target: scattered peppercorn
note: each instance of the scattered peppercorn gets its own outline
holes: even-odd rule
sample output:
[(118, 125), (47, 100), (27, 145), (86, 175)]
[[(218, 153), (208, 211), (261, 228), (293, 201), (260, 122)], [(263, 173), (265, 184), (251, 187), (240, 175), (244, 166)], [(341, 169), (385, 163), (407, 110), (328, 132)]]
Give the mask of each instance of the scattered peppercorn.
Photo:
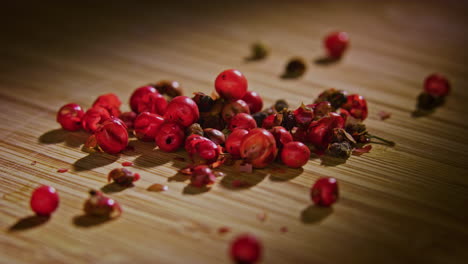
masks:
[(302, 76), (305, 72), (307, 68), (306, 64), (303, 58), (296, 57), (294, 58), (293, 58), (288, 62), (286, 66), (285, 73), (283, 74), (283, 78), (296, 78)]
[(269, 53), (269, 48), (263, 43), (257, 42), (259, 43), (256, 43), (252, 44), (251, 49), (251, 56), (246, 59), (250, 60), (259, 60), (263, 59), (267, 57)]

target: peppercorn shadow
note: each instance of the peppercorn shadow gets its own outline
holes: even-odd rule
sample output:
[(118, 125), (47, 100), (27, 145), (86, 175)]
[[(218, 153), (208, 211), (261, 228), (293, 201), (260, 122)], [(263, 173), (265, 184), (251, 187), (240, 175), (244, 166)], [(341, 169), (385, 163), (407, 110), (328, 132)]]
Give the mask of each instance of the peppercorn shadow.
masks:
[(179, 182), (184, 182), (190, 179), (190, 176), (179, 172), (177, 173), (176, 174), (172, 176), (167, 179), (168, 182), (174, 181)]
[(73, 223), (75, 226), (88, 228), (90, 227), (97, 226), (110, 221), (114, 219), (110, 217), (91, 216), (89, 215), (78, 215), (73, 218)]
[(321, 222), (333, 212), (333, 208), (331, 207), (320, 207), (312, 204), (305, 208), (301, 213), (301, 221), (306, 224), (317, 224)]
[(197, 187), (190, 185), (186, 185), (188, 186), (185, 186), (182, 192), (185, 195), (195, 195), (205, 193), (211, 190), (211, 188), (205, 186), (203, 187)]
[(114, 163), (119, 157), (115, 155), (111, 155), (106, 153), (96, 152), (97, 153), (92, 153), (76, 161), (73, 165), (74, 170), (76, 171), (80, 171), (91, 170), (96, 168), (101, 167)]
[(231, 171), (223, 171), (225, 175), (220, 182), (221, 186), (227, 189), (234, 190), (238, 190), (247, 189), (252, 187), (256, 185), (265, 179), (268, 174), (262, 170), (255, 170), (250, 173), (246, 173)]
[(326, 66), (330, 65), (335, 64), (340, 61), (340, 60), (341, 59), (328, 56), (323, 56), (316, 58), (314, 61), (315, 64), (320, 65)]
[(60, 128), (61, 129), (57, 129), (51, 130), (41, 135), (38, 140), (40, 144), (56, 144), (64, 142), (68, 146), (76, 148), (85, 143), (87, 138), (90, 135), (83, 131), (78, 131), (74, 132), (66, 131)]
[(300, 175), (304, 172), (304, 170), (301, 166), (301, 168), (289, 168), (283, 165), (279, 165), (272, 169), (269, 178), (272, 181), (279, 181), (277, 182), (285, 181), (289, 181), (295, 178)]
[(321, 163), (322, 166), (331, 167), (337, 166), (340, 165), (345, 164), (348, 158), (343, 158), (333, 157), (328, 155), (324, 155), (320, 157)]
[(150, 149), (146, 148), (142, 150), (142, 154), (139, 156), (134, 160), (134, 164), (138, 166), (147, 168), (156, 167), (167, 163), (174, 158), (174, 154), (165, 152), (159, 149), (154, 150), (154, 146)]
[(128, 186), (123, 186), (118, 184), (114, 182), (111, 183), (107, 184), (100, 188), (100, 189), (102, 192), (107, 194), (112, 193), (120, 192), (129, 188), (131, 188), (135, 186), (132, 184)]
[(50, 217), (51, 216), (45, 216), (33, 215), (18, 220), (18, 221), (7, 230), (10, 232), (14, 232), (27, 230), (36, 227), (40, 226), (44, 224), (49, 221)]

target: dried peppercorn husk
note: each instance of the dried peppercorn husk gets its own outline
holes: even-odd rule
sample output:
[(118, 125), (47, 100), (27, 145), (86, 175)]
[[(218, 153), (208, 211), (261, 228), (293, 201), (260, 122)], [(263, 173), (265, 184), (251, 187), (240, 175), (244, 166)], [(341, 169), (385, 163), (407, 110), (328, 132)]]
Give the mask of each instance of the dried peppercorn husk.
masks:
[(335, 128), (333, 131), (332, 142), (335, 143), (339, 143), (347, 141), (350, 145), (354, 146), (357, 143), (351, 134), (347, 133), (345, 129), (339, 128)]
[(204, 134), (203, 128), (201, 127), (199, 123), (194, 123), (188, 127), (186, 133), (187, 136), (194, 134), (198, 135), (203, 136)]
[(297, 124), (293, 111), (285, 110), (284, 109), (282, 114), (283, 116), (281, 126), (290, 131), (291, 130), (295, 127), (297, 126)]
[(348, 124), (345, 129), (347, 133), (349, 133), (354, 139), (357, 143), (368, 143), (370, 140), (369, 136), (368, 138), (368, 133), (366, 127), (363, 123), (355, 123), (351, 124)]
[(138, 180), (139, 178), (139, 174), (134, 173), (129, 170), (125, 168), (116, 168), (109, 172), (108, 177), (108, 181), (112, 180), (116, 183), (123, 186), (128, 186), (132, 185), (133, 182)]
[(170, 97), (175, 97), (180, 96), (184, 93), (182, 93), (182, 88), (178, 82), (174, 81), (163, 80), (151, 85), (161, 94), (166, 95)]
[(286, 66), (285, 72), (283, 76), (285, 78), (296, 78), (302, 76), (305, 72), (307, 68), (305, 61), (305, 60), (299, 57), (295, 57), (290, 60)]
[(339, 158), (346, 159), (350, 156), (352, 152), (352, 148), (351, 144), (347, 141), (342, 141), (344, 142), (337, 142), (330, 144), (328, 148), (326, 153), (331, 156)]
[(318, 103), (326, 101), (330, 102), (331, 105), (333, 110), (334, 111), (339, 108), (344, 104), (347, 102), (347, 92), (346, 92), (342, 90), (338, 90), (334, 88), (331, 88), (321, 93), (315, 101), (315, 103)]

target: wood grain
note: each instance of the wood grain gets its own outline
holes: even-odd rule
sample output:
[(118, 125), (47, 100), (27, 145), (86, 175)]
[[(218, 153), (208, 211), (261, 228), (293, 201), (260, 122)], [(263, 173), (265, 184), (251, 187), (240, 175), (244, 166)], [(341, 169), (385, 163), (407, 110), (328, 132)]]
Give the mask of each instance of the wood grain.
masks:
[[(456, 1), (387, 1), (330, 1), (272, 2), (235, 1), (229, 2), (187, 2), (183, 4), (119, 3), (91, 5), (34, 3), (2, 6), (2, 37), (0, 55), (0, 263), (229, 263), (228, 249), (230, 240), (240, 233), (252, 233), (264, 242), (263, 263), (464, 263), (468, 257), (467, 205), (468, 201), (468, 125), (463, 114), (468, 96), (466, 13), (467, 4)], [(187, 94), (197, 91), (212, 92), (215, 75), (225, 68), (238, 68), (248, 77), (250, 89), (259, 92), (268, 106), (279, 98), (285, 98), (294, 106), (311, 101), (324, 89), (333, 87), (364, 95), (368, 100), (370, 112), (366, 124), (371, 132), (398, 142), (393, 148), (375, 144), (369, 154), (351, 158), (344, 164), (330, 164), (325, 160), (313, 159), (301, 170), (285, 169), (277, 165), (250, 174), (238, 173), (228, 166), (222, 169), (227, 175), (208, 192), (194, 193), (176, 171), (186, 164), (173, 158), (186, 157), (183, 151), (171, 154), (153, 150), (153, 144), (132, 141), (135, 151), (116, 156), (84, 153), (80, 147), (88, 136), (83, 132), (65, 133), (55, 121), (55, 113), (61, 105), (73, 101), (88, 108), (97, 95), (112, 92), (127, 99), (135, 87), (162, 79), (176, 79), (183, 85)], [(93, 222), (83, 217), (81, 208), (89, 189), (105, 187), (107, 173), (125, 161), (132, 161), (142, 177), (135, 187), (108, 194), (121, 203), (125, 213), (118, 219), (107, 222)], [(433, 72), (442, 72), (450, 78), (454, 88), (445, 105), (430, 115), (417, 118), (411, 117), (424, 77)], [(61, 197), (59, 210), (48, 220), (34, 217), (28, 205), (31, 190), (41, 184), (55, 185)], [(313, 62), (323, 55), (322, 37), (336, 28), (348, 31), (351, 37), (351, 48), (342, 61), (328, 65), (318, 65)], [(341, 199), (332, 209), (320, 209), (311, 205), (308, 188), (321, 176), (333, 176), (339, 180)], [(294, 56), (303, 56), (308, 62), (308, 72), (300, 80), (279, 79), (287, 60)], [(268, 43), (273, 52), (265, 61), (245, 63), (250, 44), (258, 40)], [(254, 185), (240, 190), (229, 188), (231, 180), (246, 179)], [(166, 183), (170, 190), (161, 194), (145, 190), (153, 183)], [(377, 113), (382, 110), (392, 112), (392, 118), (380, 121)], [(232, 231), (223, 235), (216, 233), (220, 226), (229, 226)], [(264, 212), (268, 215), (265, 222), (258, 221), (256, 215)], [(68, 173), (56, 173), (58, 168), (70, 168)], [(289, 228), (285, 234), (279, 230), (282, 226)]]

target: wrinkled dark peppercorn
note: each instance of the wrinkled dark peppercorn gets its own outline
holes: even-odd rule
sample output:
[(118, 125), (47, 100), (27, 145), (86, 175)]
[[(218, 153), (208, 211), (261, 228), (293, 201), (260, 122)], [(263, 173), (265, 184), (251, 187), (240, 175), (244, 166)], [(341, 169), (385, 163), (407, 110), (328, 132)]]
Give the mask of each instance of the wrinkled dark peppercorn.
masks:
[(283, 76), (285, 78), (296, 78), (302, 76), (305, 72), (307, 68), (305, 61), (301, 58), (298, 57), (291, 59), (286, 66), (285, 72)]
[(264, 58), (268, 56), (269, 52), (269, 49), (265, 44), (261, 43), (254, 43), (251, 47), (251, 51), (252, 53), (250, 57), (247, 59), (252, 60), (259, 60)]
[(255, 120), (257, 124), (257, 127), (262, 127), (262, 126), (264, 119), (270, 114), (268, 114), (265, 112), (258, 112), (252, 115), (252, 116)]
[(278, 112), (282, 112), (281, 111), (286, 109), (290, 107), (289, 106), (287, 102), (285, 100), (281, 99), (279, 100), (277, 100), (274, 105), (274, 109)]
[(331, 156), (339, 158), (346, 159), (351, 155), (352, 149), (351, 145), (348, 141), (344, 141), (340, 143), (337, 142), (330, 145), (327, 151), (327, 153)]
[(331, 88), (321, 93), (315, 101), (315, 103), (326, 101), (330, 102), (331, 105), (334, 111), (339, 108), (344, 104), (347, 102), (347, 93), (344, 91)]
[(192, 99), (197, 105), (199, 109), (200, 112), (209, 112), (214, 105), (215, 103), (215, 101), (211, 98), (212, 97), (200, 92), (197, 92)]
[(293, 129), (292, 128), (297, 126), (297, 124), (293, 111), (287, 111), (283, 112), (283, 119), (281, 125), (282, 126), (286, 129), (289, 130)]

